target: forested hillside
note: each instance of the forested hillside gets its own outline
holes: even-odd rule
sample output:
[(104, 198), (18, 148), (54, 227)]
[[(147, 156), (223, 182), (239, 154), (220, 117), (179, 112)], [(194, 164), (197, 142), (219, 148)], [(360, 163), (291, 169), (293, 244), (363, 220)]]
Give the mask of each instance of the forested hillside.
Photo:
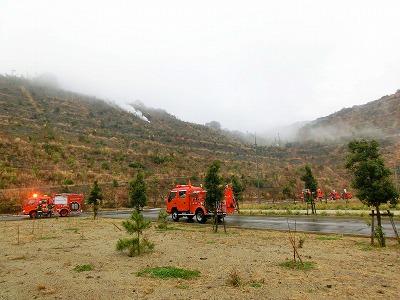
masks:
[[(215, 159), (221, 160), (223, 174), (228, 183), (230, 175), (237, 174), (247, 186), (245, 198), (254, 199), (257, 182), (255, 150), (253, 146), (217, 130), (205, 126), (182, 121), (162, 110), (149, 108), (139, 103), (134, 104), (135, 109), (130, 112), (115, 104), (92, 97), (75, 93), (16, 77), (0, 76), (0, 191), (3, 200), (19, 201), (27, 193), (33, 190), (46, 192), (66, 190), (87, 192), (88, 185), (97, 179), (105, 188), (107, 205), (111, 206), (126, 201), (125, 183), (135, 176), (139, 170), (143, 171), (148, 182), (150, 198), (158, 203), (172, 185), (186, 182), (201, 183), (207, 167)], [(297, 189), (301, 190), (299, 169), (307, 163), (312, 165), (322, 188), (327, 190), (348, 187), (347, 176), (343, 166), (346, 148), (344, 144), (313, 142), (257, 147), (261, 193), (264, 199), (280, 199), (282, 188), (291, 178), (296, 180)], [(393, 166), (399, 157), (393, 154), (399, 145), (390, 140), (382, 140), (388, 160)], [(388, 133), (396, 133), (395, 126), (388, 123)]]

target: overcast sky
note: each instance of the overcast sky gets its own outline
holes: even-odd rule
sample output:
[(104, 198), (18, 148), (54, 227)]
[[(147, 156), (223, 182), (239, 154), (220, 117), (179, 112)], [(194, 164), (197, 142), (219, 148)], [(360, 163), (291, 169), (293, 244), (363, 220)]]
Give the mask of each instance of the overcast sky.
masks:
[(283, 1), (221, 1), (162, 0), (158, 1), (39, 1), (0, 0), (0, 73), (10, 73), (14, 68), (17, 73), (31, 76), (45, 72), (55, 73), (64, 88), (122, 102), (140, 100), (149, 106), (162, 108), (184, 120), (200, 123), (217, 120), (226, 128), (260, 132), (274, 126), (312, 119), (329, 114), (344, 107), (367, 102), (395, 92), (400, 86), (400, 1), (341, 1), (337, 0)]

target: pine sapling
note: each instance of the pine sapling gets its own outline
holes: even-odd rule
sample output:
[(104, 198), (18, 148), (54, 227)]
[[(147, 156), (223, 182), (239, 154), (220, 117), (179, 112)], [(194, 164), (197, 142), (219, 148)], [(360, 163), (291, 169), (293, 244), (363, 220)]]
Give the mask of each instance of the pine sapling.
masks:
[(168, 214), (165, 210), (160, 210), (157, 221), (158, 223), (157, 227), (158, 229), (162, 229), (164, 230), (168, 229), (168, 221), (167, 219), (169, 215)]
[(140, 255), (144, 253), (149, 252), (154, 248), (154, 244), (146, 239), (141, 237), (144, 230), (150, 227), (150, 220), (145, 220), (142, 214), (136, 210), (132, 214), (129, 220), (124, 221), (122, 224), (126, 231), (130, 234), (136, 236), (132, 238), (122, 238), (118, 240), (116, 247), (117, 251), (122, 251), (127, 250), (129, 256), (135, 256)]

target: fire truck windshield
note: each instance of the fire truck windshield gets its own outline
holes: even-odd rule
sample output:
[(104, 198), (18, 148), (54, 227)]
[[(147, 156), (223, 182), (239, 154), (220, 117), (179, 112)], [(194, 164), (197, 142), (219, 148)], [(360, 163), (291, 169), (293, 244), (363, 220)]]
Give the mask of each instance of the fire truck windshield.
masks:
[(175, 198), (176, 194), (176, 192), (170, 192), (169, 196), (168, 197), (168, 201), (170, 201)]

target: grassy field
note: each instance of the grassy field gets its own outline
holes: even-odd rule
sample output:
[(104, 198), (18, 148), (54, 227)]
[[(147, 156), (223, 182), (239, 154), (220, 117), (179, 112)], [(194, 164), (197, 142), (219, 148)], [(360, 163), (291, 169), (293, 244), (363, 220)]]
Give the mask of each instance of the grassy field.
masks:
[(0, 299), (30, 299), (34, 298), (53, 299), (131, 299), (263, 299), (267, 298), (282, 299), (361, 298), (398, 299), (400, 276), (400, 247), (392, 240), (388, 240), (388, 248), (380, 249), (369, 246), (369, 239), (331, 235), (298, 234), (304, 241), (303, 248), (299, 249), (305, 266), (291, 263), (292, 250), (286, 233), (279, 232), (228, 228), (228, 233), (212, 233), (210, 225), (184, 224), (175, 224), (168, 230), (158, 230), (154, 226), (145, 232), (145, 236), (156, 245), (154, 251), (139, 257), (130, 257), (115, 250), (115, 245), (118, 239), (127, 235), (121, 230), (121, 220), (101, 219), (95, 221), (85, 218), (55, 218), (32, 221), (0, 222)]
[[(268, 203), (251, 203), (247, 202), (240, 204), (240, 214), (245, 215), (254, 215), (277, 216), (306, 215), (306, 211), (307, 207), (306, 203), (300, 202), (293, 203), (280, 201), (282, 202)], [(371, 208), (363, 204), (358, 199), (353, 199), (347, 202), (344, 200), (338, 200), (334, 201), (330, 200), (326, 202), (317, 202), (316, 205), (317, 214), (321, 216), (333, 216), (337, 217), (346, 216), (368, 218)], [(386, 204), (381, 205), (381, 211), (389, 210), (394, 213), (394, 218), (398, 220), (400, 217), (400, 205), (393, 207)]]
[[(328, 200), (326, 203), (325, 200), (316, 202), (316, 209), (319, 210), (370, 210), (370, 208), (357, 199), (352, 199), (347, 202), (344, 200)], [(295, 203), (278, 201), (274, 203), (252, 203), (246, 202), (241, 204), (240, 207), (241, 209), (262, 210), (272, 210), (276, 209), (289, 210), (302, 210), (306, 209), (306, 203), (302, 202), (297, 202)], [(381, 205), (381, 210), (392, 209), (389, 205)], [(394, 209), (400, 209), (400, 205), (396, 205), (398, 206)]]

